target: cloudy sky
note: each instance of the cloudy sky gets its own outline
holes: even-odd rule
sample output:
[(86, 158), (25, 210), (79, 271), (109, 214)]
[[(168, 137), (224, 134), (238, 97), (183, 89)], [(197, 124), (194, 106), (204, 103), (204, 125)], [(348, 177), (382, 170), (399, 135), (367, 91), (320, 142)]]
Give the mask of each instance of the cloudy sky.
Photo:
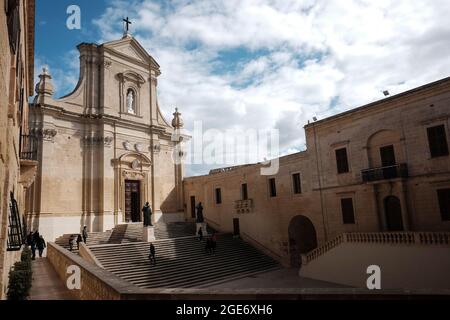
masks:
[[(280, 137), (280, 154), (286, 154), (305, 149), (303, 126), (314, 117), (323, 118), (383, 98), (382, 91), (387, 90), (395, 94), (450, 75), (450, 3), (446, 0), (227, 0), (194, 1), (188, 0), (159, 1), (153, 0), (69, 1), (40, 0), (37, 5), (36, 72), (44, 65), (48, 66), (54, 78), (58, 97), (74, 89), (78, 76), (78, 56), (74, 46), (81, 42), (105, 42), (122, 37), (122, 18), (128, 16), (132, 20), (131, 33), (161, 65), (162, 74), (159, 80), (159, 101), (163, 112), (169, 120), (176, 105), (182, 113), (187, 129), (192, 130), (194, 121), (202, 119), (204, 129), (231, 130), (256, 129), (278, 129)], [(67, 30), (66, 25), (66, 8), (73, 3), (81, 7), (81, 30)], [(224, 165), (192, 165), (187, 168), (188, 175), (207, 173), (208, 169)]]

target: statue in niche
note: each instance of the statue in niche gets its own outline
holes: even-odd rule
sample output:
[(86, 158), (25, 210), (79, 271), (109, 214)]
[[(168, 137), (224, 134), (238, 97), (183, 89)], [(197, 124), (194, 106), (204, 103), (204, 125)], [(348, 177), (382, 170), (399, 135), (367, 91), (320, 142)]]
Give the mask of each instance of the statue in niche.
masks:
[(129, 89), (127, 93), (127, 112), (133, 114), (135, 114), (135, 94), (133, 90), (131, 89)]

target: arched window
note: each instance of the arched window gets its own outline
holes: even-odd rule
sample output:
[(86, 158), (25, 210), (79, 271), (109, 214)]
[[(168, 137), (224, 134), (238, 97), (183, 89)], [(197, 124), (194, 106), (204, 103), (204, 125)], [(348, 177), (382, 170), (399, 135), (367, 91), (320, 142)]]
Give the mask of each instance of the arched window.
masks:
[(127, 92), (126, 100), (127, 104), (127, 112), (131, 114), (136, 114), (136, 95), (133, 89), (128, 89)]

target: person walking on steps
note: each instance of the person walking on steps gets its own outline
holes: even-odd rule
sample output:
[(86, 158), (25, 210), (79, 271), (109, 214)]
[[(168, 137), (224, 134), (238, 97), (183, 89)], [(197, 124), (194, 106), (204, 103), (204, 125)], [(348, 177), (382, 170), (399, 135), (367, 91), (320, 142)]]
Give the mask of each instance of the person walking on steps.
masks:
[(39, 257), (42, 258), (43, 252), (46, 247), (46, 244), (44, 239), (42, 235), (40, 235), (39, 240), (37, 244), (38, 249), (39, 253)]
[(87, 226), (84, 226), (82, 233), (83, 241), (86, 245), (87, 241), (88, 235), (87, 229)]
[(214, 232), (211, 237), (211, 250), (214, 255), (215, 253), (216, 248), (217, 236), (215, 232)]
[(210, 237), (208, 237), (206, 241), (205, 248), (205, 252), (209, 254), (211, 253), (211, 250), (212, 246)]
[(155, 251), (155, 247), (154, 247), (153, 243), (150, 243), (150, 252), (149, 257), (150, 263), (153, 263), (151, 264), (156, 265)]
[(203, 239), (203, 231), (201, 227), (200, 227), (198, 231), (198, 237), (201, 242)]
[(78, 234), (76, 242), (77, 242), (77, 248), (79, 251), (80, 243), (83, 242), (82, 237), (80, 234)]

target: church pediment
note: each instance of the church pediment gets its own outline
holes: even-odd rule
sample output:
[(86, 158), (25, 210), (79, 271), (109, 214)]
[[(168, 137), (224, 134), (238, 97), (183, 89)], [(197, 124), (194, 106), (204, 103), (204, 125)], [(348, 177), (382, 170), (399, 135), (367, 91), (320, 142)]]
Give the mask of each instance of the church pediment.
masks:
[(111, 53), (116, 54), (124, 58), (130, 58), (138, 61), (145, 64), (149, 64), (153, 69), (159, 70), (161, 68), (158, 64), (136, 40), (130, 36), (116, 41), (109, 42), (104, 44), (104, 48), (108, 49)]

